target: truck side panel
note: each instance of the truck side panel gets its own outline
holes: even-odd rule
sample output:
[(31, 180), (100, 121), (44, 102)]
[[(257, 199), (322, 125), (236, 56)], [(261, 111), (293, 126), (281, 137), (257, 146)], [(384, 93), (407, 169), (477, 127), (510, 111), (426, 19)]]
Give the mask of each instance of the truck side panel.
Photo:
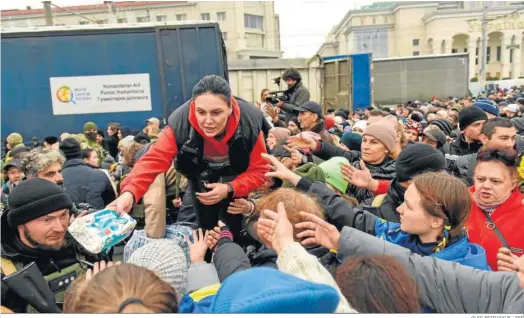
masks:
[[(148, 27), (139, 27), (131, 29), (113, 29), (67, 30), (39, 32), (9, 33), (2, 34), (2, 76), (1, 80), (2, 124), (1, 132), (4, 138), (12, 132), (22, 133), (26, 143), (30, 142), (32, 137), (42, 138), (52, 135), (59, 136), (62, 132), (80, 133), (85, 122), (90, 121), (97, 123), (100, 129), (105, 130), (109, 122), (117, 122), (132, 128), (139, 129), (144, 126), (144, 120), (150, 117), (167, 118), (171, 112), (191, 97), (192, 88), (201, 77), (207, 74), (216, 74), (228, 79), (227, 72), (226, 55), (218, 26), (214, 23), (204, 24)], [(50, 84), (50, 77), (72, 77), (129, 74), (142, 74), (149, 73), (152, 111), (137, 111), (67, 115), (53, 115)]]
[(381, 59), (373, 61), (374, 95), (374, 102), (378, 105), (389, 105), (403, 103), (409, 100), (418, 100), (425, 101), (430, 100), (434, 96), (440, 97), (457, 96), (465, 96), (468, 92), (468, 67), (469, 63), (467, 54), (452, 54), (454, 55), (442, 56), (416, 57), (393, 59)]
[(167, 92), (166, 109), (166, 116), (186, 101), (191, 98), (191, 92), (193, 87), (203, 76), (211, 74), (217, 74), (222, 76), (227, 71), (222, 63), (220, 53), (222, 49), (222, 41), (217, 37), (218, 32), (217, 28), (203, 27), (191, 28), (165, 29), (160, 31), (160, 37), (162, 50), (162, 54), (164, 61), (163, 65)]
[[(77, 133), (82, 131), (83, 124), (89, 120), (98, 124), (100, 129), (105, 129), (110, 121), (120, 122), (128, 127), (142, 127), (146, 118), (154, 116), (159, 118), (163, 115), (160, 96), (160, 79), (156, 59), (155, 39), (152, 33), (129, 33), (127, 34), (112, 34), (80, 35), (56, 37), (42, 37), (19, 39), (3, 39), (2, 44), (2, 91), (7, 93), (2, 94), (2, 135), (5, 136), (13, 131), (21, 132), (27, 141), (35, 136), (42, 138), (49, 135), (59, 136), (63, 132)], [(138, 112), (66, 115), (53, 115), (49, 77), (55, 77), (150, 73), (152, 112)]]

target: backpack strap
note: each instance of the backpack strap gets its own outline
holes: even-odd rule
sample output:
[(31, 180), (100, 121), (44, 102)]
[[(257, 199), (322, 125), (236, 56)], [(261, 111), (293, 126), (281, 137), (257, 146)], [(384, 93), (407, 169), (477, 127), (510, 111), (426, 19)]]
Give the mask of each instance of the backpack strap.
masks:
[(2, 257), (1, 260), (1, 272), (6, 276), (8, 276), (16, 272), (17, 270), (15, 264), (10, 260)]
[(380, 194), (375, 197), (372, 202), (371, 207), (380, 207), (383, 203), (386, 197), (386, 194)]

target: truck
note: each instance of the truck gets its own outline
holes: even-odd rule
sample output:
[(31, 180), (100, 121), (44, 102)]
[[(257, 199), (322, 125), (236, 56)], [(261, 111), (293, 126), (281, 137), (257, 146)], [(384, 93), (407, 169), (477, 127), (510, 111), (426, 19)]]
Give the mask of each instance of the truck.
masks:
[(416, 100), (425, 101), (432, 100), (433, 96), (442, 97), (455, 96), (453, 97), (466, 96), (469, 92), (469, 54), (465, 53), (373, 59), (370, 53), (321, 57), (322, 79), (322, 99), (326, 107), (347, 108), (353, 111), (373, 105), (382, 106), (390, 106)]
[(147, 118), (156, 117), (165, 123), (169, 114), (190, 98), (193, 86), (205, 75), (216, 74), (228, 80), (228, 74), (226, 50), (218, 24), (213, 22), (187, 21), (183, 23), (153, 23), (122, 25), (55, 27), (2, 31), (1, 36), (1, 83), (2, 123), (1, 132), (4, 139), (12, 132), (21, 133), (27, 145), (34, 138), (42, 139), (48, 136), (60, 136), (63, 132), (82, 133), (84, 123), (91, 121), (104, 131), (109, 123), (116, 122), (128, 127), (139, 129), (143, 127)]
[(321, 88), (322, 100), (325, 108), (345, 108), (354, 111), (372, 106), (372, 78), (371, 73), (372, 55), (369, 53), (344, 55), (324, 57), (320, 58), (320, 67), (322, 71), (322, 79)]
[(376, 105), (394, 105), (416, 100), (430, 101), (434, 95), (441, 98), (450, 96), (457, 97), (466, 96), (469, 92), (469, 53), (455, 53), (438, 55), (416, 56), (393, 58), (373, 59), (372, 69), (373, 79), (373, 100)]

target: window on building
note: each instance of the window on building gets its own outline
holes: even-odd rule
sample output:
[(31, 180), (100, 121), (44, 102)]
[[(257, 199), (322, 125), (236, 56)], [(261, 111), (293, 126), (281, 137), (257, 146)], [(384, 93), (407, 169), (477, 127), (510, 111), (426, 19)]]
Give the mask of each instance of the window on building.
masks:
[(475, 65), (478, 65), (479, 63), (479, 59), (478, 57), (479, 53), (479, 49), (480, 48), (476, 47), (475, 54), (476, 58), (475, 59)]
[(137, 17), (137, 22), (141, 23), (142, 22), (150, 22), (150, 17)]
[(463, 52), (466, 53), (468, 52), (468, 49), (466, 48), (464, 48)]
[(500, 79), (501, 77), (501, 73), (500, 72), (496, 72), (496, 77)]
[(497, 60), (496, 58), (497, 61), (501, 61), (501, 51), (502, 47), (501, 46), (497, 46), (497, 54), (496, 52), (497, 56)]
[(451, 53), (455, 54), (453, 53), (457, 53), (457, 49), (453, 48), (451, 52)]
[(55, 24), (55, 26), (64, 26), (66, 25), (62, 23), (60, 24)]
[(487, 57), (486, 61), (487, 59), (487, 64), (491, 63), (490, 62), (491, 56), (490, 57), (491, 53), (491, 48), (489, 47), (487, 47), (487, 50), (486, 55)]
[(165, 15), (158, 15), (160, 16), (156, 16), (156, 21), (159, 22), (163, 22), (167, 21), (167, 16)]
[(83, 20), (84, 21), (79, 21), (79, 25), (87, 25), (91, 22), (87, 21)]
[(210, 20), (210, 13), (201, 13), (201, 20), (208, 21)]
[(413, 46), (418, 46), (419, 44), (419, 39), (413, 39), (412, 43), (413, 41)]
[(108, 22), (108, 20), (106, 19), (102, 20), (97, 20), (96, 23), (99, 24), (107, 24)]
[(183, 21), (187, 19), (187, 18), (186, 14), (176, 14), (176, 21)]
[(376, 24), (376, 18), (374, 17), (372, 17), (372, 24)]
[(125, 18), (119, 18), (118, 20), (117, 18), (117, 23), (121, 24), (122, 23), (127, 23), (127, 19)]
[(217, 21), (225, 21), (226, 19), (226, 12), (217, 12)]
[(513, 58), (514, 50), (512, 49), (510, 49), (509, 56), (509, 63), (513, 63)]
[(418, 51), (414, 51), (413, 54), (413, 56), (419, 56), (420, 54), (420, 52)]
[(222, 32), (222, 36), (223, 40), (227, 40), (227, 32)]
[(244, 24), (246, 28), (258, 29), (262, 30), (264, 29), (263, 24), (263, 16), (259, 16), (255, 15), (244, 14)]

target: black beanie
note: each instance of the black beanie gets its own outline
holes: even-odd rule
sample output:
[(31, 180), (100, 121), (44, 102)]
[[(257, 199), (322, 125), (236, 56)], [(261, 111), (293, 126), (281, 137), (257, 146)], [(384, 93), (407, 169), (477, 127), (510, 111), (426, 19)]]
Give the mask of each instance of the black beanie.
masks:
[(81, 158), (81, 146), (79, 142), (76, 139), (72, 138), (65, 138), (60, 144), (59, 148), (64, 154), (67, 160), (72, 159)]
[(426, 144), (415, 143), (409, 145), (401, 151), (396, 161), (396, 177), (399, 182), (409, 181), (417, 175), (427, 172), (437, 172), (446, 168), (446, 161), (444, 155), (438, 150)]
[(443, 119), (439, 119), (441, 120), (436, 120), (431, 123), (433, 125), (437, 126), (446, 136), (450, 136), (451, 132), (452, 132), (453, 128), (452, 124), (447, 120)]
[(479, 108), (475, 107), (464, 107), (461, 112), (460, 110), (459, 117), (459, 125), (460, 131), (464, 130), (470, 125), (477, 121), (482, 120), (488, 120), (487, 116), (485, 112)]
[(59, 186), (48, 180), (40, 178), (33, 178), (19, 183), (19, 185), (12, 190), (9, 196), (7, 219), (9, 225), (13, 228), (51, 213), (64, 209), (71, 209), (73, 204), (70, 198), (64, 190)]
[(52, 145), (58, 142), (58, 138), (55, 136), (49, 136), (45, 138), (44, 141), (45, 142), (50, 145)]
[(151, 142), (150, 137), (146, 134), (143, 132), (139, 132), (139, 133), (135, 135), (134, 140), (137, 143), (142, 144), (146, 144)]

